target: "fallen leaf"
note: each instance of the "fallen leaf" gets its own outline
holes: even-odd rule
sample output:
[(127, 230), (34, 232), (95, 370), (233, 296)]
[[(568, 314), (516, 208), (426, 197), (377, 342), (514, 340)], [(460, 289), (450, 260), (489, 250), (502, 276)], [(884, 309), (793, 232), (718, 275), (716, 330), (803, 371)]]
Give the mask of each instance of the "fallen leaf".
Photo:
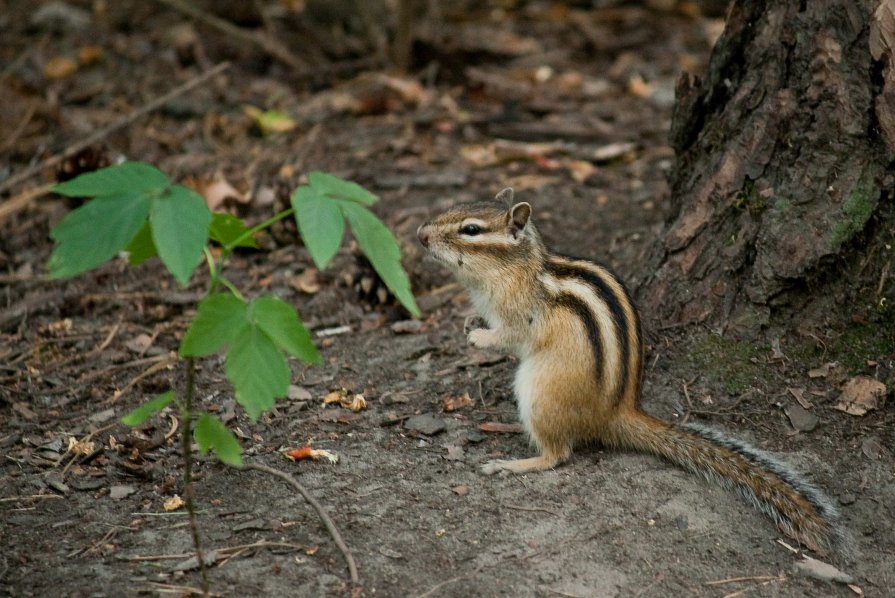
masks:
[(68, 77), (75, 73), (78, 67), (77, 62), (70, 58), (65, 56), (55, 56), (47, 61), (44, 67), (44, 74), (47, 79), (60, 79)]
[(320, 289), (320, 284), (318, 278), (319, 271), (315, 268), (307, 268), (300, 275), (291, 276), (288, 280), (289, 285), (301, 293), (312, 295), (317, 293)]
[(470, 398), (468, 393), (464, 393), (463, 395), (457, 395), (447, 396), (442, 399), (442, 404), (444, 412), (452, 412), (465, 407), (472, 407), (474, 404), (474, 400)]
[(175, 495), (170, 498), (164, 501), (163, 506), (164, 511), (169, 512), (175, 511), (183, 507), (185, 504), (184, 500), (178, 495)]
[(263, 135), (269, 135), (273, 133), (282, 133), (290, 131), (296, 128), (297, 124), (294, 120), (284, 113), (272, 110), (263, 110), (251, 105), (245, 105), (242, 112), (252, 119)]
[(335, 403), (340, 403), (344, 400), (348, 393), (347, 389), (341, 388), (343, 389), (335, 390), (330, 392), (324, 397), (323, 402), (323, 406), (329, 405)]
[(484, 422), (479, 425), (479, 429), (484, 432), (503, 433), (520, 433), (524, 431), (522, 425), (517, 423), (489, 422)]
[(91, 46), (85, 46), (79, 49), (78, 54), (78, 60), (81, 65), (88, 65), (100, 59), (103, 54), (103, 49), (99, 46), (89, 45)]
[(591, 155), (592, 159), (597, 162), (606, 162), (611, 161), (631, 153), (637, 148), (637, 144), (633, 142), (616, 142), (602, 146), (593, 151)]
[(345, 397), (340, 401), (340, 405), (344, 408), (348, 409), (355, 413), (367, 409), (367, 404), (362, 394), (357, 394), (352, 397)]
[(799, 405), (805, 409), (811, 409), (812, 405), (804, 396), (805, 389), (801, 388), (794, 388), (788, 387), (787, 390), (796, 400), (799, 404)]
[(455, 445), (451, 445), (447, 447), (447, 453), (445, 457), (447, 461), (461, 461), (465, 459), (465, 453), (464, 449), (460, 446)]
[(70, 437), (68, 443), (68, 450), (74, 454), (80, 456), (85, 456), (93, 453), (96, 447), (96, 443), (93, 441), (78, 442), (74, 437)]
[(468, 495), (470, 491), (470, 487), (466, 485), (456, 485), (451, 488), (452, 491), (459, 496), (464, 496)]
[(628, 82), (628, 92), (633, 95), (639, 98), (646, 99), (652, 96), (655, 91), (655, 87), (647, 82), (639, 75), (633, 75)]
[(880, 407), (886, 392), (886, 386), (873, 378), (866, 376), (856, 376), (849, 380), (843, 387), (838, 402), (833, 408), (855, 416), (861, 416)]
[(153, 341), (151, 336), (145, 333), (141, 333), (135, 337), (126, 341), (124, 346), (134, 353), (141, 354), (146, 352), (151, 346)]
[(580, 183), (584, 183), (594, 175), (598, 170), (598, 168), (588, 161), (582, 160), (567, 160), (566, 166), (575, 182)]
[(248, 204), (251, 198), (237, 189), (228, 181), (221, 174), (217, 174), (213, 179), (198, 179), (193, 182), (193, 186), (198, 193), (204, 198), (207, 206), (213, 211), (217, 209), (228, 199), (232, 199), (242, 204)]

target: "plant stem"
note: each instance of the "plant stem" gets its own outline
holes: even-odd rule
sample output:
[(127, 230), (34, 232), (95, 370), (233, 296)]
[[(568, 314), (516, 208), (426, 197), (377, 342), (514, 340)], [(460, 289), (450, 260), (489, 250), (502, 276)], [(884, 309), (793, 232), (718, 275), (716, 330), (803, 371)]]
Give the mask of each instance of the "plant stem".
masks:
[(224, 246), (225, 251), (231, 252), (242, 242), (249, 238), (254, 234), (291, 215), (294, 213), (294, 208), (290, 207), (257, 225), (248, 230), (231, 242)]
[(181, 418), (183, 426), (182, 439), (182, 451), (184, 462), (184, 486), (185, 504), (189, 519), (191, 531), (199, 568), (203, 593), (209, 596), (209, 581), (201, 545), (197, 515), (194, 500), (194, 489), (192, 477), (192, 465), (193, 461), (192, 448), (192, 409), (195, 381), (195, 361), (193, 357), (188, 357), (185, 361), (186, 369), (186, 386), (183, 403), (181, 405)]

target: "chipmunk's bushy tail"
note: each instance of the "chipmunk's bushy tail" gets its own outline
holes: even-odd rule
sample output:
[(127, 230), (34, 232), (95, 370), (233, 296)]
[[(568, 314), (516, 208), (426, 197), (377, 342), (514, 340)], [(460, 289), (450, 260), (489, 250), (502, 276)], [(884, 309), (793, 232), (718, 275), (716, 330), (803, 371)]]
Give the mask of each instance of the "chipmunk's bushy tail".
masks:
[(844, 540), (838, 528), (839, 515), (832, 503), (822, 492), (785, 464), (743, 442), (728, 437), (719, 432), (693, 424), (680, 426), (673, 425), (638, 411), (627, 414), (617, 419), (607, 439), (608, 443), (621, 447), (657, 455), (738, 493), (771, 518), (783, 533), (818, 553), (824, 555), (842, 547)]

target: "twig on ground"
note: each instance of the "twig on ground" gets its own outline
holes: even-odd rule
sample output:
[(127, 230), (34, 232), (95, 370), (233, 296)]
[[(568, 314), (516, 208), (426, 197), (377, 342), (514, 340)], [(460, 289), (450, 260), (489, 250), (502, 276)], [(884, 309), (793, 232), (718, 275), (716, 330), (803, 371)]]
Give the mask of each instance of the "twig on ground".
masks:
[(135, 377), (122, 387), (114, 392), (112, 396), (108, 401), (110, 403), (115, 402), (136, 384), (147, 377), (160, 371), (163, 370), (176, 362), (176, 356), (169, 354), (170, 359), (167, 359), (154, 364)]
[[(230, 62), (223, 62), (155, 99), (104, 128), (73, 144), (60, 153), (54, 155), (27, 169), (8, 178), (0, 184), (0, 194), (43, 170), (56, 165), (69, 157), (94, 144), (121, 128), (127, 126), (143, 116), (163, 106), (172, 99), (189, 91), (224, 71), (230, 66)], [(0, 221), (9, 214), (2, 213), (0, 217)], [(25, 201), (19, 208), (24, 207)]]
[(506, 508), (516, 510), (532, 512), (542, 512), (550, 514), (554, 516), (561, 516), (561, 514), (557, 511), (542, 507), (530, 507), (519, 505), (507, 504), (502, 505)]
[(323, 507), (295, 478), (287, 473), (265, 465), (253, 463), (248, 463), (245, 468), (257, 470), (280, 478), (289, 484), (302, 495), (309, 504), (316, 510), (318, 515), (323, 522), (337, 546), (343, 554), (348, 566), (352, 584), (359, 585), (359, 578), (355, 561), (336, 526)]
[(149, 586), (156, 592), (182, 595), (210, 595), (202, 590), (188, 586), (168, 584), (157, 582), (148, 581)]
[(38, 106), (37, 102), (33, 102), (26, 111), (25, 115), (21, 118), (19, 123), (13, 131), (9, 134), (6, 137), (0, 146), (0, 153), (2, 153), (13, 147), (18, 139), (24, 132), (36, 112)]
[[(36, 198), (49, 193), (54, 184), (50, 183), (27, 189), (9, 200), (0, 205), (0, 224), (2, 224), (8, 216), (22, 209)], [(4, 189), (5, 183), (0, 185), (0, 192)]]
[(704, 582), (704, 585), (709, 586), (721, 585), (731, 583), (750, 581), (784, 581), (786, 578), (782, 575), (772, 576), (767, 575), (763, 576), (747, 576), (730, 578), (719, 580)]
[[(307, 546), (297, 544), (281, 542), (259, 541), (259, 542), (215, 549), (214, 552), (228, 559), (237, 554), (243, 551), (259, 548), (289, 548), (299, 550), (305, 550)], [(192, 553), (182, 553), (180, 554), (144, 555), (140, 555), (118, 556), (119, 560), (138, 562), (148, 562), (166, 560), (180, 560), (194, 556)]]
[(257, 46), (274, 58), (286, 65), (298, 71), (303, 72), (309, 70), (310, 65), (289, 50), (270, 35), (263, 32), (258, 33), (244, 29), (214, 15), (200, 9), (192, 4), (178, 0), (155, 0), (158, 2), (199, 21), (231, 37)]

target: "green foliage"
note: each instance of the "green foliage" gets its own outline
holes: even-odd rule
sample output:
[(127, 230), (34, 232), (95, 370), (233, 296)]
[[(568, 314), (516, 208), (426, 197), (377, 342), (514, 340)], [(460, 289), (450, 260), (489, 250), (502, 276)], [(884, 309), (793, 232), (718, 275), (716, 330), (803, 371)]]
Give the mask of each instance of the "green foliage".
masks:
[(360, 203), (367, 206), (371, 206), (378, 201), (378, 197), (354, 182), (344, 180), (329, 174), (318, 171), (311, 171), (308, 176), (310, 186), (319, 194), (331, 200), (341, 200)]
[(319, 364), (322, 360), (308, 332), (302, 324), (295, 309), (287, 303), (276, 297), (259, 297), (249, 306), (248, 315), (249, 320), (254, 321), (257, 325), (278, 347), (302, 361)]
[(296, 221), (303, 240), (312, 258), (319, 269), (324, 270), (341, 245), (345, 230), (344, 218), (337, 203), (319, 194), (313, 187), (305, 186), (297, 188), (292, 197), (292, 201), (295, 211)]
[(184, 337), (180, 349), (180, 354), (184, 356), (203, 357), (219, 350), (232, 341), (238, 331), (247, 321), (247, 307), (244, 301), (229, 293), (220, 293), (208, 297), (199, 303), (197, 314)]
[(379, 200), (376, 196), (356, 184), (315, 170), (309, 174), (309, 184), (296, 189), (291, 198), (299, 230), (311, 256), (318, 268), (324, 269), (339, 248), (344, 231), (344, 220), (348, 221), (359, 245), (383, 281), (405, 308), (415, 316), (421, 315), (412, 294), (408, 277), (401, 264), (400, 248), (393, 234), (368, 208)]
[(228, 246), (235, 243), (234, 247), (258, 248), (257, 244), (251, 236), (245, 236), (250, 231), (242, 220), (230, 214), (217, 212), (212, 215), (212, 219), (209, 229), (209, 234), (210, 238), (223, 246)]
[(72, 212), (51, 231), (51, 236), (58, 244), (49, 261), (50, 276), (54, 278), (68, 278), (94, 268), (130, 247), (137, 253), (132, 260), (138, 263), (157, 253), (165, 265), (181, 285), (185, 285), (202, 257), (202, 248), (206, 245), (211, 214), (200, 196), (186, 187), (172, 185), (167, 176), (156, 168), (142, 163), (129, 162), (83, 175), (54, 187), (54, 191), (66, 196), (95, 198)]
[(351, 225), (352, 231), (361, 249), (368, 258), (376, 271), (388, 287), (405, 307), (415, 316), (421, 315), (411, 292), (409, 279), (401, 264), (401, 254), (397, 241), (389, 229), (370, 211), (358, 204), (347, 202), (340, 202), (341, 208)]
[(227, 354), (225, 369), (228, 378), (234, 386), (237, 401), (241, 404), (253, 421), (257, 420), (261, 413), (273, 407), (275, 398), (285, 395), (290, 381), (290, 374), (286, 360), (272, 339), (257, 326), (248, 323), (239, 329)]
[(150, 401), (135, 409), (121, 419), (122, 423), (129, 426), (134, 427), (138, 426), (147, 420), (149, 417), (165, 408), (175, 399), (175, 395), (171, 390), (158, 396)]
[[(185, 286), (204, 255), (208, 261), (211, 278), (209, 295), (199, 303), (197, 313), (181, 342), (180, 355), (193, 360), (226, 350), (225, 371), (234, 388), (236, 398), (254, 421), (286, 393), (291, 376), (285, 353), (307, 363), (321, 363), (321, 358), (293, 306), (275, 297), (259, 297), (248, 303), (221, 273), (221, 268), (236, 247), (258, 247), (251, 235), (293, 212), (300, 231), (315, 263), (324, 269), (341, 246), (347, 220), (359, 245), (389, 288), (412, 313), (418, 314), (395, 236), (369, 209), (379, 198), (358, 185), (321, 172), (310, 172), (308, 185), (297, 188), (292, 197), (293, 207), (250, 229), (237, 217), (221, 213), (211, 214), (201, 196), (183, 186), (173, 184), (164, 173), (147, 164), (130, 162), (79, 176), (53, 189), (66, 196), (94, 198), (69, 214), (50, 233), (57, 244), (49, 263), (51, 277), (62, 278), (74, 276), (97, 266), (126, 250), (131, 264), (138, 264), (157, 255), (179, 283)], [(198, 417), (194, 435), (203, 453), (213, 451), (225, 464), (242, 465), (239, 444), (221, 421), (204, 413)], [(135, 427), (174, 401), (179, 405), (183, 419), (192, 421), (191, 405), (181, 402), (173, 392), (166, 392), (129, 413), (121, 421)], [(223, 247), (218, 259), (208, 248), (209, 239)], [(214, 292), (223, 284), (231, 292)]]
[(241, 447), (232, 432), (217, 418), (209, 414), (202, 414), (198, 419), (195, 427), (194, 436), (199, 446), (200, 452), (204, 455), (210, 451), (214, 452), (223, 463), (237, 467), (242, 467)]
[(169, 188), (168, 192), (157, 198), (153, 202), (149, 217), (153, 241), (160, 258), (181, 285), (186, 285), (193, 271), (202, 259), (202, 251), (208, 241), (208, 230), (212, 217), (202, 197), (190, 189), (177, 185)]
[(294, 308), (282, 300), (272, 297), (261, 297), (248, 304), (229, 293), (211, 295), (200, 303), (197, 315), (184, 337), (181, 347), (181, 355), (199, 357), (208, 355), (228, 346), (225, 371), (235, 389), (237, 401), (244, 407), (251, 418), (255, 421), (262, 412), (272, 407), (275, 399), (285, 394), (291, 378), (283, 350), (304, 361), (318, 364), (321, 360), (308, 332), (302, 325)]

